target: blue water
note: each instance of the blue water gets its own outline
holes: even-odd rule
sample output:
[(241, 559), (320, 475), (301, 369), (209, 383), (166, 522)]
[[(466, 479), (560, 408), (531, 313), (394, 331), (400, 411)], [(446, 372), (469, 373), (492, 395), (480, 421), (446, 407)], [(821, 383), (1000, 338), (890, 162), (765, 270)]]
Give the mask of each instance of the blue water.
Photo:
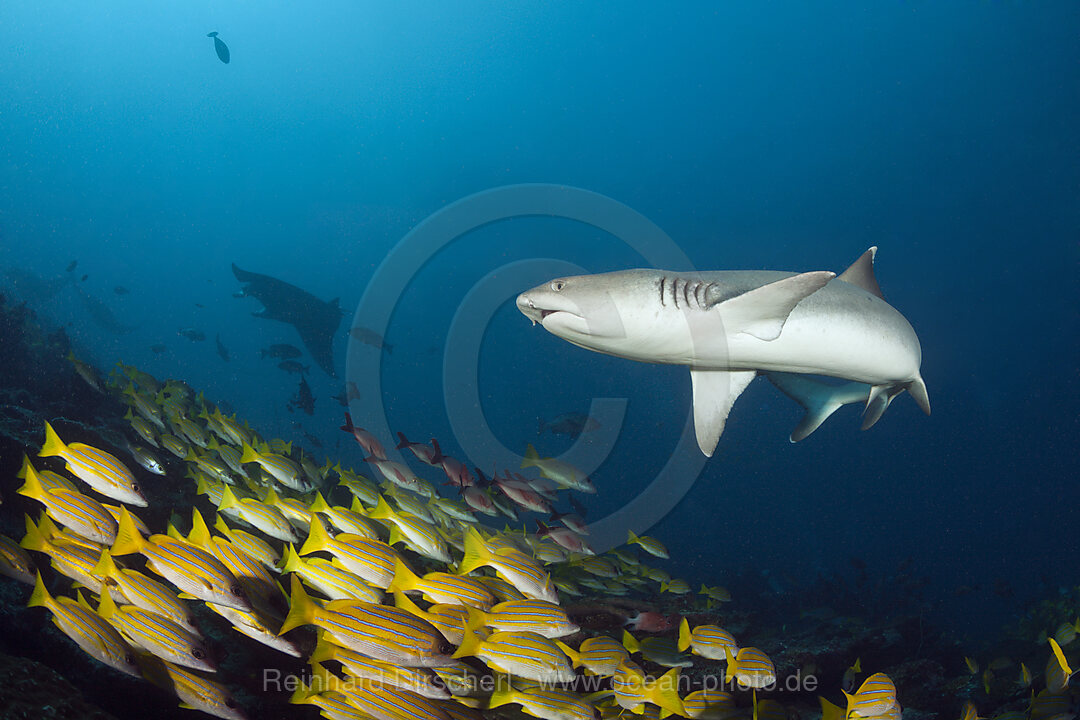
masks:
[[(910, 557), (943, 623), (987, 634), (1049, 588), (1074, 583), (1077, 434), (1080, 180), (1080, 7), (1074, 3), (755, 3), (746, 5), (586, 3), (113, 3), (8, 2), (0, 10), (0, 266), (58, 278), (73, 259), (80, 286), (136, 331), (116, 336), (93, 323), (71, 289), (32, 304), (50, 321), (66, 325), (79, 353), (106, 369), (121, 358), (161, 377), (182, 377), (268, 434), (302, 441), (296, 422), (324, 443), (324, 452), (360, 465), (360, 451), (338, 429), (342, 408), (330, 398), (346, 379), (345, 331), (371, 277), (399, 240), (434, 212), (475, 193), (522, 182), (564, 184), (596, 192), (633, 208), (665, 231), (698, 269), (842, 270), (870, 245), (879, 245), (878, 277), (887, 299), (907, 316), (920, 335), (933, 415), (927, 419), (905, 394), (869, 432), (859, 433), (857, 411), (847, 407), (800, 445), (786, 441), (799, 409), (760, 380), (738, 401), (717, 453), (682, 504), (650, 532), (668, 543), (675, 573), (711, 584), (764, 572), (793, 588), (864, 561), (872, 577), (889, 578)], [(626, 420), (608, 461), (596, 472), (590, 517), (616, 509), (652, 478), (671, 454), (689, 408), (689, 381), (683, 369), (645, 366), (582, 351), (530, 325), (513, 307), (513, 294), (545, 279), (537, 276), (491, 305), (474, 377), (490, 431), (515, 453), (534, 441), (546, 455), (564, 451), (567, 442), (536, 434), (537, 419), (586, 409), (593, 397), (628, 398)], [(647, 265), (621, 238), (560, 218), (517, 218), (479, 228), (424, 261), (395, 306), (380, 383), (389, 427), (461, 452), (444, 403), (444, 346), (457, 309), (489, 273), (521, 260), (551, 257), (597, 272)], [(236, 298), (231, 262), (340, 301), (348, 313), (336, 342), (339, 380), (312, 368), (315, 416), (286, 412), (297, 383), (256, 352), (274, 342), (299, 344), (290, 327), (251, 318), (256, 301)], [(214, 54), (210, 30), (230, 46), (233, 61), (224, 66)], [(203, 330), (208, 341), (194, 344), (175, 333), (186, 326)], [(227, 364), (213, 352), (216, 333), (232, 353)], [(1015, 589), (1011, 600), (991, 592), (999, 580)]]

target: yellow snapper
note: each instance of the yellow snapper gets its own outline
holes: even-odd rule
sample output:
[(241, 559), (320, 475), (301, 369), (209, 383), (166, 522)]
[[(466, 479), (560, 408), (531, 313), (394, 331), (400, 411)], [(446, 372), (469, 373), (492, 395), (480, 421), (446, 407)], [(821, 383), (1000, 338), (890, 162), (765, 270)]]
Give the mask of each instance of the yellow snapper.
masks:
[(550, 639), (563, 637), (577, 633), (581, 629), (570, 620), (565, 611), (557, 604), (535, 599), (523, 599), (503, 602), (492, 606), (489, 610), (476, 612), (474, 617), (485, 626), (500, 631), (525, 631), (534, 632)]
[[(26, 534), (19, 544), (25, 549), (48, 554), (52, 567), (58, 572), (96, 593), (103, 592), (103, 584), (93, 571), (102, 546), (70, 543), (64, 536), (59, 534), (47, 515), (42, 515), (40, 525), (36, 526), (29, 516), (25, 516)], [(124, 597), (117, 588), (108, 589), (118, 600)]]
[(615, 639), (605, 636), (584, 639), (576, 650), (561, 642), (555, 643), (571, 660), (574, 668), (584, 667), (586, 675), (595, 675), (605, 677), (613, 676), (623, 662), (629, 660), (629, 655), (625, 647)]
[(588, 477), (576, 467), (555, 458), (540, 458), (535, 448), (529, 443), (520, 468), (536, 467), (544, 477), (553, 481), (562, 487), (592, 494), (596, 493), (596, 488)]
[(540, 682), (571, 682), (576, 676), (567, 657), (553, 641), (535, 633), (525, 632), (497, 632), (484, 639), (467, 628), (463, 640), (452, 658), (477, 657), (493, 670)]
[(369, 680), (398, 687), (432, 699), (448, 699), (452, 696), (440, 683), (433, 671), (427, 668), (401, 667), (373, 659), (355, 651), (335, 645), (324, 636), (319, 639), (309, 659), (311, 663), (321, 663), (327, 660), (333, 660), (341, 663), (346, 673), (355, 678)]
[(241, 463), (256, 462), (276, 480), (285, 486), (304, 493), (308, 488), (306, 483), (301, 476), (301, 469), (292, 459), (274, 453), (257, 451), (245, 442), (242, 446)]
[(277, 622), (271, 620), (265, 615), (259, 611), (245, 612), (229, 607), (212, 603), (206, 603), (207, 607), (227, 620), (237, 632), (253, 639), (262, 644), (289, 655), (300, 658), (303, 654), (298, 645), (287, 638), (278, 636), (271, 626), (277, 627)]
[(134, 525), (126, 508), (122, 512), (116, 539), (111, 550), (113, 556), (140, 553), (146, 558), (148, 567), (155, 573), (164, 577), (185, 592), (205, 601), (225, 605), (249, 612), (252, 608), (239, 582), (221, 562), (209, 552), (186, 541), (159, 534), (144, 538)]
[(392, 548), (384, 543), (349, 534), (341, 534), (335, 538), (331, 538), (318, 515), (313, 517), (308, 538), (299, 551), (300, 556), (306, 555), (319, 551), (329, 551), (345, 568), (359, 576), (366, 582), (378, 588), (387, 589), (393, 580), (395, 563), (399, 556)]
[[(734, 695), (728, 692), (714, 689), (705, 689), (692, 692), (682, 699), (686, 717), (696, 720), (727, 720), (735, 717), (738, 711)], [(822, 720), (829, 720), (827, 717)]]
[(199, 635), (195, 634), (162, 615), (131, 605), (118, 606), (106, 592), (101, 597), (98, 614), (119, 630), (129, 642), (165, 660), (194, 669), (213, 672), (217, 669), (210, 659), (209, 651)]
[(612, 679), (612, 690), (619, 706), (632, 711), (647, 702), (659, 707), (671, 714), (685, 715), (685, 711), (678, 693), (680, 668), (674, 668), (658, 678), (647, 678), (641, 668), (627, 659), (618, 668)]
[(138, 660), (145, 676), (155, 684), (175, 694), (181, 701), (180, 708), (195, 709), (224, 720), (246, 720), (237, 704), (222, 685), (187, 669), (152, 656), (142, 656)]
[(134, 606), (162, 615), (190, 631), (198, 634), (198, 630), (186, 605), (168, 588), (159, 582), (136, 570), (118, 567), (107, 548), (101, 551), (99, 562), (92, 571), (106, 585), (118, 589), (125, 599)]
[(595, 720), (598, 716), (598, 711), (592, 704), (578, 695), (568, 691), (550, 688), (515, 689), (501, 682), (501, 686), (493, 692), (487, 705), (491, 709), (510, 704), (518, 704), (526, 714), (545, 720)]
[(434, 526), (420, 518), (394, 511), (382, 496), (380, 497), (374, 509), (370, 512), (369, 517), (376, 520), (385, 520), (392, 523), (389, 541), (390, 546), (403, 539), (411, 547), (421, 554), (432, 559), (449, 563), (451, 559), (445, 543)]
[(462, 604), (483, 610), (490, 608), (494, 602), (494, 597), (484, 585), (474, 578), (452, 575), (441, 572), (426, 573), (422, 578), (416, 575), (399, 557), (395, 562), (395, 576), (389, 588), (390, 591), (414, 592), (422, 594), (425, 599), (433, 603)]
[(218, 506), (218, 510), (223, 513), (232, 511), (242, 520), (272, 537), (287, 542), (297, 542), (299, 539), (290, 523), (278, 509), (251, 498), (238, 499), (229, 486), (223, 486), (221, 490), (221, 500)]
[(854, 694), (844, 693), (847, 700), (846, 716), (867, 718), (881, 715), (889, 711), (896, 703), (896, 690), (895, 685), (889, 677), (883, 673), (875, 673), (867, 678)]
[(13, 540), (4, 535), (0, 535), (0, 574), (27, 584), (33, 585), (35, 580), (34, 576), (35, 570), (34, 564), (27, 553)]
[(54, 624), (88, 654), (103, 663), (132, 676), (139, 677), (139, 673), (132, 650), (117, 630), (97, 614), (69, 598), (54, 598), (47, 592), (39, 573), (27, 607), (45, 607), (51, 612)]
[(29, 462), (24, 462), (23, 469), (24, 485), (17, 490), (19, 494), (29, 497), (42, 503), (51, 518), (80, 535), (95, 542), (110, 544), (115, 538), (118, 526), (116, 521), (106, 508), (94, 499), (81, 494), (64, 489), (44, 490), (37, 473)]
[(694, 654), (710, 659), (719, 660), (724, 660), (728, 650), (736, 654), (739, 649), (738, 644), (730, 633), (715, 625), (705, 625), (697, 626), (691, 632), (687, 619), (683, 618), (680, 625), (678, 647), (681, 652), (690, 648)]
[(318, 663), (313, 663), (313, 683), (318, 683), (322, 687), (342, 694), (352, 706), (358, 709), (371, 720), (450, 720), (449, 715), (432, 700), (415, 693), (390, 685), (385, 685), (363, 679), (352, 679), (342, 682)]
[(738, 650), (737, 654), (733, 654), (730, 648), (725, 648), (725, 654), (727, 661), (726, 680), (730, 682), (733, 678), (742, 686), (756, 689), (768, 686), (776, 681), (775, 668), (770, 658), (760, 649), (752, 647), (745, 647)]
[(656, 539), (648, 536), (637, 536), (632, 530), (628, 530), (628, 545), (638, 545), (651, 555), (665, 559), (670, 557), (666, 547)]
[(394, 593), (395, 605), (428, 622), (434, 627), (453, 645), (460, 645), (464, 637), (465, 628), (468, 622), (469, 607), (461, 604), (444, 604), (438, 603), (432, 604), (425, 610), (420, 609), (416, 604), (403, 593), (399, 591)]
[(465, 544), (464, 557), (458, 568), (458, 574), (465, 575), (480, 567), (490, 566), (525, 596), (558, 604), (558, 596), (550, 577), (535, 561), (519, 551), (508, 548), (492, 551), (485, 544), (476, 528), (469, 528), (465, 534)]
[(331, 600), (351, 598), (377, 603), (383, 599), (383, 591), (367, 584), (360, 577), (321, 558), (303, 559), (296, 552), (294, 546), (288, 545), (283, 563), (282, 571), (296, 574), (310, 587), (321, 593)]
[(314, 625), (324, 630), (335, 643), (387, 662), (406, 666), (429, 667), (451, 664), (448, 654), (454, 648), (432, 625), (404, 610), (398, 608), (352, 600), (333, 601), (321, 608), (305, 592), (299, 579), (294, 575), (292, 579), (290, 611), (278, 635), (301, 625)]
[(118, 459), (109, 453), (82, 443), (64, 444), (49, 423), (45, 423), (46, 437), (44, 445), (39, 453), (40, 457), (59, 456), (65, 461), (70, 472), (101, 494), (127, 504), (144, 507), (148, 504), (130, 470)]

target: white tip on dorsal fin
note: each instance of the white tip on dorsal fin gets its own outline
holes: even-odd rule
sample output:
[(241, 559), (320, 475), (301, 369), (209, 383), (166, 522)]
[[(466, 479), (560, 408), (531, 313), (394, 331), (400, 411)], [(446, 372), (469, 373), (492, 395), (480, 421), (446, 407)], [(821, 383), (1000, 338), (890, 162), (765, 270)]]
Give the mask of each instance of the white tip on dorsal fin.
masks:
[(836, 276), (830, 271), (814, 271), (791, 276), (759, 287), (713, 305), (720, 309), (725, 326), (729, 333), (746, 333), (764, 341), (773, 341), (779, 336), (788, 317), (799, 302), (823, 287)]
[(866, 251), (849, 267), (843, 273), (839, 275), (838, 279), (857, 286), (878, 297), (884, 299), (882, 292), (874, 274), (874, 260), (876, 255), (877, 247), (873, 246)]
[(693, 402), (695, 433), (701, 450), (707, 457), (711, 457), (726, 424), (726, 420), (734, 402), (756, 376), (756, 371), (692, 370), (691, 374), (693, 389)]

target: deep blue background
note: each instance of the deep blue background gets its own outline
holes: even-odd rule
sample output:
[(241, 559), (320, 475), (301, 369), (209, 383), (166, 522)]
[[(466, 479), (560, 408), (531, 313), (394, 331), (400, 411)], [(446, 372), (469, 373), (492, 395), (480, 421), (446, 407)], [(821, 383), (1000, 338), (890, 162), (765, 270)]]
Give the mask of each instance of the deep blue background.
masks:
[[(256, 354), (270, 342), (296, 342), (289, 328), (249, 318), (255, 302), (236, 299), (229, 263), (284, 278), (352, 310), (382, 257), (416, 222), (465, 195), (514, 182), (564, 183), (603, 193), (638, 210), (667, 231), (700, 269), (842, 269), (869, 245), (879, 245), (878, 276), (887, 298), (908, 317), (921, 336), (933, 417), (926, 418), (902, 395), (875, 429), (863, 434), (850, 407), (799, 446), (786, 442), (798, 409), (762, 382), (740, 399), (718, 452), (689, 499), (654, 532), (668, 543), (678, 573), (715, 583), (742, 567), (809, 579), (861, 557), (879, 577), (910, 556), (942, 599), (964, 584), (982, 588), (944, 608), (976, 629), (1004, 620), (1015, 607), (988, 592), (998, 578), (1031, 595), (1043, 580), (1072, 584), (1077, 542), (1068, 522), (1080, 500), (1076, 477), (1080, 192), (1080, 7), (1075, 3), (754, 3), (739, 7), (618, 3), (370, 3), (8, 3), (0, 11), (0, 263), (54, 278), (75, 258), (86, 288), (138, 331), (114, 337), (92, 323), (69, 289), (39, 309), (70, 328), (80, 351), (106, 368), (119, 358), (162, 376), (179, 376), (231, 405), (263, 432), (298, 438), (284, 405), (297, 383)], [(629, 420), (612, 458), (596, 475), (595, 514), (616, 507), (662, 465), (689, 408), (689, 381), (683, 369), (649, 367), (587, 353), (528, 326), (507, 297), (486, 334), (478, 377), (490, 425), (510, 448), (534, 441), (537, 418), (586, 408), (591, 397), (629, 397)], [(507, 262), (534, 257), (564, 258), (595, 272), (638, 266), (643, 260), (617, 239), (563, 220), (513, 220), (472, 233), (430, 261), (403, 298), (386, 337), (394, 346), (381, 384), (393, 427), (456, 448), (443, 406), (441, 348), (456, 305), (478, 279)], [(316, 417), (301, 421), (335, 455), (359, 463), (358, 450), (339, 442), (338, 384), (315, 371)], [(233, 63), (221, 65), (206, 34), (213, 29), (231, 46)], [(195, 345), (175, 334), (180, 327), (202, 328), (209, 342)], [(217, 332), (234, 356), (226, 365), (212, 351)], [(545, 436), (540, 449), (552, 454), (566, 446)], [(148, 348), (160, 341), (170, 350), (158, 358)]]

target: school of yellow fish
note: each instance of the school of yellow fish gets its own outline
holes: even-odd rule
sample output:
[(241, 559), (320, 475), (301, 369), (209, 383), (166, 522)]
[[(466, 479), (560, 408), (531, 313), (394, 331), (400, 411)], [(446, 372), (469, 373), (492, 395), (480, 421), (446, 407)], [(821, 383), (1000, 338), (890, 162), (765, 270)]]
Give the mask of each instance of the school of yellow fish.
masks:
[[(216, 655), (192, 616), (190, 603), (201, 602), (249, 639), (310, 662), (311, 677), (297, 686), (290, 702), (314, 705), (333, 720), (476, 720), (484, 709), (516, 704), (526, 714), (548, 720), (580, 720), (629, 714), (659, 718), (676, 715), (697, 720), (787, 717), (781, 705), (755, 696), (777, 679), (772, 659), (716, 625), (680, 626), (677, 638), (585, 636), (560, 605), (560, 595), (692, 592), (686, 582), (646, 565), (626, 546), (597, 557), (587, 546), (587, 524), (576, 514), (555, 515), (559, 527), (540, 526), (543, 532), (495, 531), (478, 522), (478, 514), (516, 518), (520, 510), (549, 512), (558, 490), (596, 492), (587, 478), (571, 466), (528, 449), (523, 468), (537, 468), (539, 478), (508, 472), (484, 488), (460, 463), (432, 446), (400, 440), (421, 463), (443, 469), (462, 498), (441, 497), (435, 484), (387, 457), (379, 440), (346, 420), (381, 484), (327, 461), (321, 467), (280, 440), (266, 441), (180, 382), (162, 382), (132, 367), (122, 365), (108, 386), (131, 408), (126, 417), (137, 440), (127, 448), (138, 465), (153, 474), (166, 474), (154, 451), (164, 449), (186, 464), (186, 475), (216, 511), (212, 524), (197, 507), (156, 534), (137, 515), (148, 503), (137, 476), (113, 453), (64, 439), (46, 422), (43, 445), (23, 459), (18, 492), (45, 507), (37, 520), (27, 514), (25, 536), (19, 544), (0, 535), (0, 573), (34, 586), (28, 605), (47, 608), (56, 626), (90, 656), (124, 673), (142, 677), (179, 697), (181, 705), (223, 718), (245, 717), (224, 686), (213, 679)], [(894, 683), (876, 672), (845, 696), (846, 709), (821, 698), (823, 718), (901, 718)], [(1047, 688), (1033, 698), (1029, 718), (1041, 720), (1068, 706), (1069, 662), (1054, 638), (1046, 672)], [(726, 662), (725, 685), (681, 694), (680, 668), (692, 665), (691, 655)], [(71, 596), (50, 594), (25, 549), (48, 557), (53, 569), (80, 587)], [(630, 533), (627, 541), (653, 557), (668, 557), (660, 541)], [(350, 506), (331, 505), (322, 492), (336, 484), (349, 490)], [(672, 669), (653, 679), (632, 658), (637, 654)], [(701, 587), (710, 605), (732, 599), (725, 589)], [(292, 630), (312, 626), (318, 637), (311, 653), (305, 638)], [(973, 706), (963, 709), (964, 720), (978, 717)], [(90, 383), (93, 369), (75, 367)]]

